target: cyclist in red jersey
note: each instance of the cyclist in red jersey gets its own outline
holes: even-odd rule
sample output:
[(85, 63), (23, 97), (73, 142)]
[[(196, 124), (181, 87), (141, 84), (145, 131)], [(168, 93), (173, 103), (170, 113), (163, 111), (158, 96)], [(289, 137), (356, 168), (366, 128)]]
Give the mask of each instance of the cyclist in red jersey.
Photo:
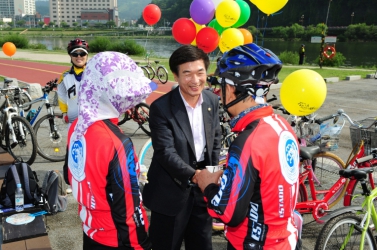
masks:
[[(216, 74), (222, 87), (221, 98), (225, 108), (232, 118), (230, 122), (233, 131), (239, 134), (231, 145), (228, 152), (226, 168), (223, 172), (209, 173), (206, 169), (196, 174), (199, 186), (204, 193), (207, 202), (210, 215), (223, 221), (225, 225), (225, 233), (228, 240), (228, 250), (285, 249), (295, 249), (298, 241), (298, 232), (294, 220), (294, 211), (298, 187), (299, 165), (299, 146), (296, 135), (287, 121), (279, 115), (273, 113), (272, 107), (267, 104), (265, 100), (271, 84), (278, 82), (277, 76), (282, 66), (281, 61), (270, 51), (254, 44), (247, 44), (232, 49), (224, 54), (217, 64)], [(219, 176), (222, 182), (218, 185)]]
[(138, 177), (140, 170), (138, 161), (132, 141), (117, 125), (119, 115), (144, 100), (152, 92), (149, 79), (144, 76), (143, 72), (132, 59), (124, 54), (116, 52), (103, 52), (95, 55), (88, 63), (78, 90), (78, 118), (72, 124), (68, 133), (68, 169), (66, 168), (68, 179), (72, 189), (72, 193), (78, 204), (79, 216), (82, 221), (83, 233), (83, 250), (104, 249), (131, 250), (151, 250), (151, 245), (147, 234), (148, 226), (148, 220), (146, 212), (142, 205), (141, 195), (138, 183)]

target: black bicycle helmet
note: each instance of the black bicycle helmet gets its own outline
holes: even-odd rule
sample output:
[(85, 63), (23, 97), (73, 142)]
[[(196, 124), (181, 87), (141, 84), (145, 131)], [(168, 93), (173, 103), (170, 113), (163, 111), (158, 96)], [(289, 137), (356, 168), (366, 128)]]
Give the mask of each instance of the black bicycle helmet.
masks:
[(258, 97), (263, 97), (268, 93), (270, 84), (274, 83), (278, 83), (278, 74), (282, 67), (282, 63), (278, 57), (271, 51), (252, 43), (240, 46), (239, 46), (232, 49), (225, 53), (217, 63), (217, 68), (214, 74), (222, 79), (220, 81), (223, 91), (223, 100), (225, 100), (225, 84), (235, 85), (237, 93), (240, 93), (235, 100), (228, 104), (224, 104), (224, 108), (226, 109), (251, 95), (255, 99)]
[(67, 50), (67, 51), (69, 55), (74, 49), (80, 48), (84, 50), (88, 53), (89, 51), (89, 47), (88, 43), (84, 40), (77, 38), (73, 40), (72, 40), (68, 43)]

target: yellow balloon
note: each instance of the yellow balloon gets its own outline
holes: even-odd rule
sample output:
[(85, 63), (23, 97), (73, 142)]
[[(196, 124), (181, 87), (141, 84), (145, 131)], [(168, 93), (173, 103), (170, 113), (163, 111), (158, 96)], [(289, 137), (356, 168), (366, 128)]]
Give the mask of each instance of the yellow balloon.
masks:
[(308, 115), (314, 112), (320, 108), (324, 102), (327, 94), (327, 87), (325, 82), (322, 76), (318, 73), (312, 70), (306, 69), (302, 69), (293, 72), (286, 77), (281, 86), (280, 91), (280, 97), (283, 107), (293, 115), (302, 116)]
[(222, 32), (220, 39), (219, 44), (220, 51), (223, 53), (233, 48), (244, 44), (244, 37), (241, 31), (236, 28), (229, 28)]
[[(189, 19), (194, 23), (196, 30), (196, 35), (202, 28), (206, 27), (206, 25), (202, 25), (198, 24), (191, 18)], [(195, 46), (197, 45), (196, 42), (196, 37), (191, 44), (191, 45)]]
[(253, 4), (257, 6), (259, 10), (260, 10), (266, 14), (269, 15), (278, 11), (284, 7), (288, 1), (289, 0), (250, 0)]
[(224, 0), (218, 5), (215, 12), (215, 16), (218, 23), (223, 27), (229, 27), (233, 25), (237, 22), (240, 17), (241, 11), (239, 6), (236, 1), (230, 0)]

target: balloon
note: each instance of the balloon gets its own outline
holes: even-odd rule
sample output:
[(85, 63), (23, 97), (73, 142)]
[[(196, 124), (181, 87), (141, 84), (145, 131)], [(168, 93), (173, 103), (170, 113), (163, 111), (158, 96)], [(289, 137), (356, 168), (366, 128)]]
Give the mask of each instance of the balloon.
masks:
[(211, 27), (215, 29), (220, 36), (222, 33), (225, 29), (218, 23), (216, 19), (213, 19), (208, 25), (208, 27)]
[(215, 8), (216, 10), (217, 6), (224, 0), (212, 0), (213, 4), (214, 2)]
[(220, 39), (219, 46), (220, 49), (223, 53), (233, 48), (244, 44), (244, 38), (242, 32), (235, 28), (229, 28), (223, 32)]
[(241, 0), (236, 0), (236, 3), (239, 5), (240, 9), (240, 16), (238, 20), (232, 27), (239, 27), (243, 25), (247, 22), (250, 17), (250, 15), (251, 11), (249, 6), (245, 1)]
[[(191, 17), (190, 20), (194, 23), (196, 30), (196, 36), (197, 34), (201, 29), (205, 27), (205, 25), (201, 25), (197, 24), (194, 20), (193, 21)], [(196, 37), (191, 43), (191, 45), (195, 46), (197, 45), (196, 41)]]
[(244, 39), (244, 44), (248, 44), (253, 42), (253, 37), (251, 33), (250, 34), (249, 30), (242, 28), (237, 29), (242, 32)]
[(238, 20), (240, 16), (240, 8), (238, 4), (235, 1), (231, 0), (223, 0), (218, 6), (215, 13), (217, 22), (223, 27), (229, 27), (235, 24)]
[(187, 18), (179, 18), (173, 23), (172, 30), (172, 34), (176, 41), (181, 44), (189, 44), (195, 39), (196, 35), (196, 30), (195, 25), (192, 21)]
[(210, 27), (205, 27), (199, 31), (196, 37), (196, 39), (197, 47), (201, 49), (206, 53), (209, 53), (215, 50), (217, 47), (218, 46), (220, 37), (219, 36), (216, 30)]
[(11, 42), (7, 42), (3, 44), (2, 49), (5, 55), (10, 56), (10, 57), (14, 55), (16, 51), (16, 46)]
[(142, 13), (143, 18), (145, 22), (149, 25), (153, 25), (157, 23), (160, 20), (161, 16), (161, 11), (159, 7), (157, 5), (153, 4), (148, 4), (144, 9)]
[(191, 3), (190, 8), (190, 14), (192, 19), (198, 24), (206, 24), (211, 21), (211, 20), (214, 16), (215, 11), (215, 7), (214, 3), (210, 0), (195, 0)]
[(285, 109), (293, 115), (302, 116), (308, 115), (314, 112), (320, 108), (324, 102), (326, 97), (327, 91), (326, 83), (320, 74), (312, 70), (306, 69), (301, 69), (293, 72), (286, 77), (281, 86), (280, 92), (280, 96), (281, 102)]
[(284, 7), (288, 1), (289, 0), (250, 0), (251, 2), (257, 6), (259, 10), (260, 10), (266, 14), (269, 15), (278, 11)]

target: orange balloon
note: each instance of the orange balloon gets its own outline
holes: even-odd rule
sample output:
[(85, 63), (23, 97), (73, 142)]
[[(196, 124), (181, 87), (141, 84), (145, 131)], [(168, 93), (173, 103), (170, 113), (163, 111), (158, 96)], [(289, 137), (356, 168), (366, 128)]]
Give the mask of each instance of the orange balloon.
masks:
[(239, 29), (243, 35), (244, 37), (244, 44), (254, 43), (253, 42), (253, 37), (251, 33), (246, 29), (242, 28), (239, 28)]
[(16, 52), (16, 46), (11, 42), (7, 42), (3, 44), (2, 49), (5, 55), (10, 56), (10, 57), (14, 55)]

